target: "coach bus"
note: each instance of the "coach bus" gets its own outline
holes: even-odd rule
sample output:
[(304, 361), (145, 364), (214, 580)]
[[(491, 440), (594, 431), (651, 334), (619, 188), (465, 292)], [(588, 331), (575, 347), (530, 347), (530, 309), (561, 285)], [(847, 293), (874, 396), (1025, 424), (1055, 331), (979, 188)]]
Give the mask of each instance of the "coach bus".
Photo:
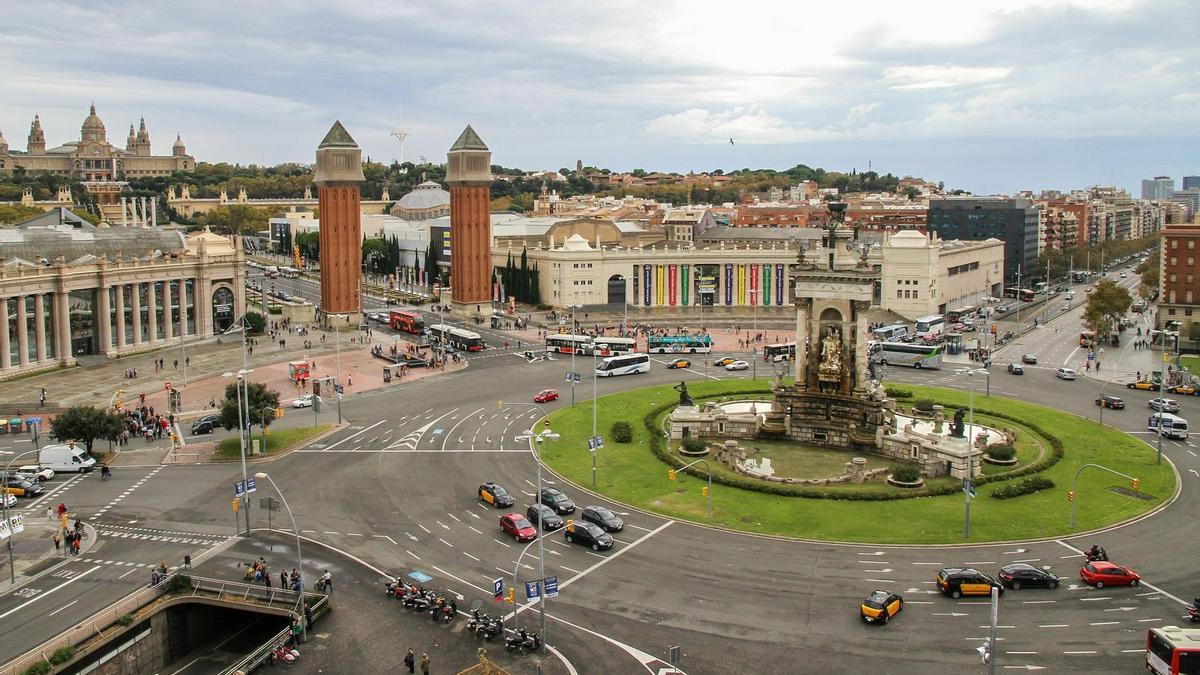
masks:
[(1006, 287), (1004, 290), (1005, 297), (1016, 299), (1027, 302), (1031, 302), (1035, 300), (1035, 291), (1028, 289), (1022, 289), (1014, 287)]
[(1080, 347), (1088, 348), (1093, 346), (1096, 341), (1096, 332), (1088, 330), (1080, 332), (1078, 343)]
[(389, 325), (393, 329), (412, 334), (419, 335), (423, 335), (425, 327), (423, 316), (412, 312), (393, 310), (389, 314)]
[(945, 330), (945, 318), (941, 315), (929, 315), (917, 319), (915, 326), (915, 334), (918, 338), (925, 339), (935, 338), (941, 335)]
[(431, 339), (464, 351), (480, 351), (485, 348), (485, 344), (481, 336), (477, 333), (444, 324), (436, 324), (429, 327), (429, 334)]
[(882, 342), (874, 345), (871, 357), (872, 362), (884, 365), (908, 366), (919, 369), (926, 368), (938, 368), (942, 365), (943, 351), (940, 345), (924, 345), (894, 342)]
[(685, 334), (675, 336), (649, 336), (647, 352), (652, 353), (706, 353), (711, 352), (712, 338), (707, 335), (690, 336)]
[(1149, 628), (1147, 637), (1146, 656), (1146, 666), (1147, 670), (1158, 675), (1188, 675), (1200, 673), (1200, 629), (1171, 626)]
[(873, 339), (881, 341), (891, 341), (895, 342), (902, 341), (909, 336), (909, 327), (905, 324), (891, 324), (893, 325), (882, 326), (873, 330), (872, 333)]
[(632, 353), (626, 355), (609, 357), (602, 360), (595, 371), (596, 376), (605, 377), (644, 373), (649, 372), (650, 368), (648, 355), (644, 353)]
[(592, 338), (586, 335), (558, 334), (549, 334), (546, 339), (546, 348), (547, 352), (551, 352), (567, 354), (591, 354)]
[(772, 344), (766, 345), (763, 349), (763, 360), (770, 361), (789, 361), (794, 360), (796, 343), (794, 342)]
[(632, 338), (598, 336), (592, 340), (592, 351), (601, 356), (611, 356), (628, 354), (636, 351), (636, 340)]
[(966, 318), (976, 318), (979, 308), (973, 304), (962, 308), (948, 310), (946, 317), (946, 321), (952, 323), (961, 321)]

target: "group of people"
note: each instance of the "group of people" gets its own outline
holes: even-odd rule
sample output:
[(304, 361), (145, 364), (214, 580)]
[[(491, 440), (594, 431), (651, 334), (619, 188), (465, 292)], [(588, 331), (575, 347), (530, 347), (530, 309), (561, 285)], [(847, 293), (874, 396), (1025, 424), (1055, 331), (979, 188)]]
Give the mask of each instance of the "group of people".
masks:
[[(165, 358), (158, 358), (153, 361), (153, 363), (156, 373), (160, 372), (165, 369)], [(173, 359), (173, 368), (178, 371), (179, 363), (179, 359)], [(190, 365), (190, 356), (184, 358), (185, 367)]]
[[(163, 415), (156, 413), (153, 406), (142, 405), (122, 412), (125, 427), (119, 438), (113, 440), (120, 446), (127, 445), (130, 437), (142, 436), (147, 442), (158, 440), (170, 435), (170, 430), (174, 424), (174, 414)], [(144, 403), (144, 395), (141, 402)]]
[[(82, 520), (77, 518), (72, 528), (66, 526), (55, 529), (52, 539), (55, 546), (56, 555), (60, 553), (67, 556), (75, 556), (80, 553), (81, 543), (85, 535)], [(65, 516), (69, 513), (66, 504), (61, 502), (57, 507), (47, 506), (46, 514), (48, 519), (52, 521), (56, 519), (65, 521)]]

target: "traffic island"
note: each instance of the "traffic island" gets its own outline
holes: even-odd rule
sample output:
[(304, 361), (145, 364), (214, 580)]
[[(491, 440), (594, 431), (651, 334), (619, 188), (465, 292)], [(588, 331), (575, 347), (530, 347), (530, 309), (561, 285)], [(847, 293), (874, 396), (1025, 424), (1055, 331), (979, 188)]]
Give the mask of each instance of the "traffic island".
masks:
[[(670, 384), (626, 391), (598, 399), (601, 434), (611, 439), (607, 432), (614, 423), (627, 422), (633, 432), (630, 443), (608, 442), (597, 454), (597, 492), (622, 503), (671, 517), (756, 533), (829, 541), (930, 544), (963, 542), (963, 483), (951, 477), (927, 478), (923, 488), (889, 487), (880, 480), (818, 487), (755, 482), (710, 460), (713, 472), (712, 517), (708, 520), (703, 490), (709, 475), (694, 467), (669, 478), (668, 471), (686, 463), (672, 451), (662, 427), (663, 418), (678, 404), (678, 394)], [(1169, 462), (1156, 464), (1154, 450), (1135, 438), (1080, 417), (1021, 401), (976, 395), (974, 411), (976, 422), (1015, 429), (1018, 465), (1014, 467), (986, 465), (971, 487), (977, 492), (971, 508), (970, 542), (1002, 541), (1065, 536), (1113, 525), (1154, 511), (1173, 497), (1177, 475)], [(552, 412), (550, 426), (562, 436), (544, 445), (543, 458), (549, 467), (580, 486), (591, 486), (592, 457), (587, 450), (591, 426), (590, 405)], [(688, 383), (695, 400), (721, 402), (770, 397), (770, 384), (765, 381), (713, 381)], [(949, 389), (909, 385), (890, 385), (900, 399), (929, 399), (949, 409), (969, 405), (967, 393)], [(1071, 504), (1067, 495), (1077, 470), (1085, 463), (1099, 464), (1140, 479), (1138, 499), (1122, 493), (1127, 481), (1105, 472), (1083, 472), (1076, 489), (1076, 528), (1069, 527)], [(1040, 475), (1056, 486), (1006, 499), (992, 497), (993, 493), (1014, 481)]]

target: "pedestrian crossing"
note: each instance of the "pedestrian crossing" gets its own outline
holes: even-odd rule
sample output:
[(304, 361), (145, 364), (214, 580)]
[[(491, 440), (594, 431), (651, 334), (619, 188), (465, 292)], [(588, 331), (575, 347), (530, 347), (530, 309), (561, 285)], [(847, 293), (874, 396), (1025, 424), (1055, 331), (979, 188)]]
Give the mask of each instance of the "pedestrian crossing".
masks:
[(98, 536), (119, 539), (126, 539), (209, 546), (215, 545), (225, 540), (225, 536), (202, 533), (172, 531), (147, 528), (136, 528), (113, 525), (97, 525)]

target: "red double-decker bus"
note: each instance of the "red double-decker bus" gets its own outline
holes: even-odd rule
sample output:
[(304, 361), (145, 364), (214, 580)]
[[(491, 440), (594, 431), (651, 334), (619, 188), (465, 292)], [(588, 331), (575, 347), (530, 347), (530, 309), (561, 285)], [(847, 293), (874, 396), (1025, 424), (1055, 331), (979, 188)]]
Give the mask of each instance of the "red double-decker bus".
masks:
[(425, 327), (423, 317), (416, 313), (404, 311), (392, 310), (389, 316), (389, 325), (393, 329), (412, 334), (419, 335), (423, 334)]

